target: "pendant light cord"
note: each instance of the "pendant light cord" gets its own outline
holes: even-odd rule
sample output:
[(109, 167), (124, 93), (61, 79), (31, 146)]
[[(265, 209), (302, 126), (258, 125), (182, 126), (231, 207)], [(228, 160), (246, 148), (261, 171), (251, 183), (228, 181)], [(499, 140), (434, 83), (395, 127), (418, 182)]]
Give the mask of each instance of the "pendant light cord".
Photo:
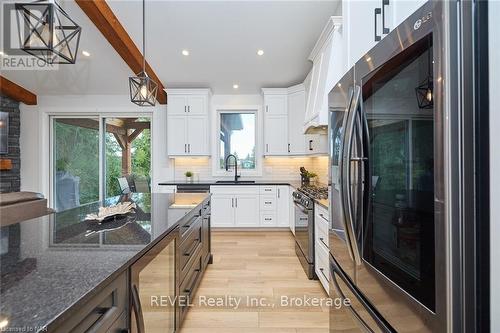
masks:
[(147, 76), (145, 65), (146, 61), (145, 62), (146, 54), (146, 49), (145, 44), (146, 46), (145, 35), (145, 0), (142, 1), (143, 7), (142, 5), (143, 13), (142, 14), (143, 18), (143, 39), (143, 71), (146, 75)]

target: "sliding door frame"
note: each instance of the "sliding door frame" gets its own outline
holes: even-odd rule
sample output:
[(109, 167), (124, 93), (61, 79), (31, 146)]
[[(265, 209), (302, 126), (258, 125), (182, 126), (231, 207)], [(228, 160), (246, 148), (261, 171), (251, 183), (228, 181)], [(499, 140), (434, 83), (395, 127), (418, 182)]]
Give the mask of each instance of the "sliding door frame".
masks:
[(54, 121), (57, 119), (66, 119), (70, 118), (75, 119), (98, 119), (99, 123), (99, 171), (99, 202), (105, 199), (106, 188), (106, 165), (105, 142), (105, 123), (106, 119), (115, 118), (149, 118), (150, 124), (150, 157), (151, 155), (150, 165), (151, 181), (154, 179), (153, 174), (154, 174), (153, 165), (154, 158), (153, 154), (154, 148), (153, 135), (154, 121), (153, 112), (81, 112), (75, 113), (49, 112), (47, 113), (49, 124), (49, 159), (48, 163), (49, 171), (49, 183), (48, 194), (50, 207), (55, 207), (55, 176), (54, 169), (55, 165), (54, 158)]

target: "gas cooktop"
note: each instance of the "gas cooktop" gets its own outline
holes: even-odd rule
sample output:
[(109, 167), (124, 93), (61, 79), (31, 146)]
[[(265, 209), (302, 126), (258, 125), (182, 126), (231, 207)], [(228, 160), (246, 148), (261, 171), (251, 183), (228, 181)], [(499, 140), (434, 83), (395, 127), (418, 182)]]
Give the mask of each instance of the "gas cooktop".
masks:
[(302, 185), (298, 190), (306, 195), (311, 198), (317, 200), (328, 199), (328, 187), (324, 186), (310, 185)]

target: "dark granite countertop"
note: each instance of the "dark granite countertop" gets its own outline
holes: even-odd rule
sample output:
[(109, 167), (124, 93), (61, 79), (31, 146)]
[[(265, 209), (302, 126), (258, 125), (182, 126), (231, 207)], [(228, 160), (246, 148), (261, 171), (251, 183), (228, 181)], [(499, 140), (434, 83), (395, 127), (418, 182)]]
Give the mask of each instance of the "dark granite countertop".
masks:
[(122, 219), (99, 225), (97, 223), (84, 221), (86, 214), (97, 212), (101, 203), (92, 203), (65, 211), (3, 227), (0, 229), (1, 277), (0, 318), (9, 322), (2, 330), (44, 331), (45, 327), (51, 328), (56, 325), (72, 310), (78, 307), (79, 301), (86, 300), (127, 268), (149, 249), (178, 225), (182, 218), (205, 200), (210, 194), (146, 194), (134, 193), (130, 195), (107, 199), (104, 205), (110, 205), (122, 201), (134, 201), (138, 208), (136, 213)]

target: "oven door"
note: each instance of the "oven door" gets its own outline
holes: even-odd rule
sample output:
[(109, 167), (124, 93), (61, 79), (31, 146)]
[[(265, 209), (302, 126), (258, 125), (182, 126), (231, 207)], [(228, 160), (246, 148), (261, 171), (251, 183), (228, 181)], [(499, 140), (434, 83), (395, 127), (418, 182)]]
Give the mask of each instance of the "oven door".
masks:
[(309, 264), (313, 263), (314, 258), (314, 254), (311, 250), (311, 237), (312, 233), (310, 231), (313, 227), (313, 222), (311, 214), (312, 211), (307, 209), (298, 202), (294, 200), (295, 220), (295, 239), (297, 244), (304, 255), (305, 258)]
[(356, 267), (355, 285), (366, 298), (398, 332), (446, 332), (446, 282), (444, 238), (443, 153), (442, 135), (443, 131), (442, 84), (441, 43), (438, 26), (443, 20), (440, 2), (429, 2), (383, 40), (356, 64), (355, 90), (360, 90), (353, 100), (356, 107), (353, 137), (352, 141), (362, 148), (357, 154), (354, 148), (348, 158), (352, 167), (361, 172), (361, 180), (357, 192), (346, 195), (355, 217), (356, 240), (362, 259)]

